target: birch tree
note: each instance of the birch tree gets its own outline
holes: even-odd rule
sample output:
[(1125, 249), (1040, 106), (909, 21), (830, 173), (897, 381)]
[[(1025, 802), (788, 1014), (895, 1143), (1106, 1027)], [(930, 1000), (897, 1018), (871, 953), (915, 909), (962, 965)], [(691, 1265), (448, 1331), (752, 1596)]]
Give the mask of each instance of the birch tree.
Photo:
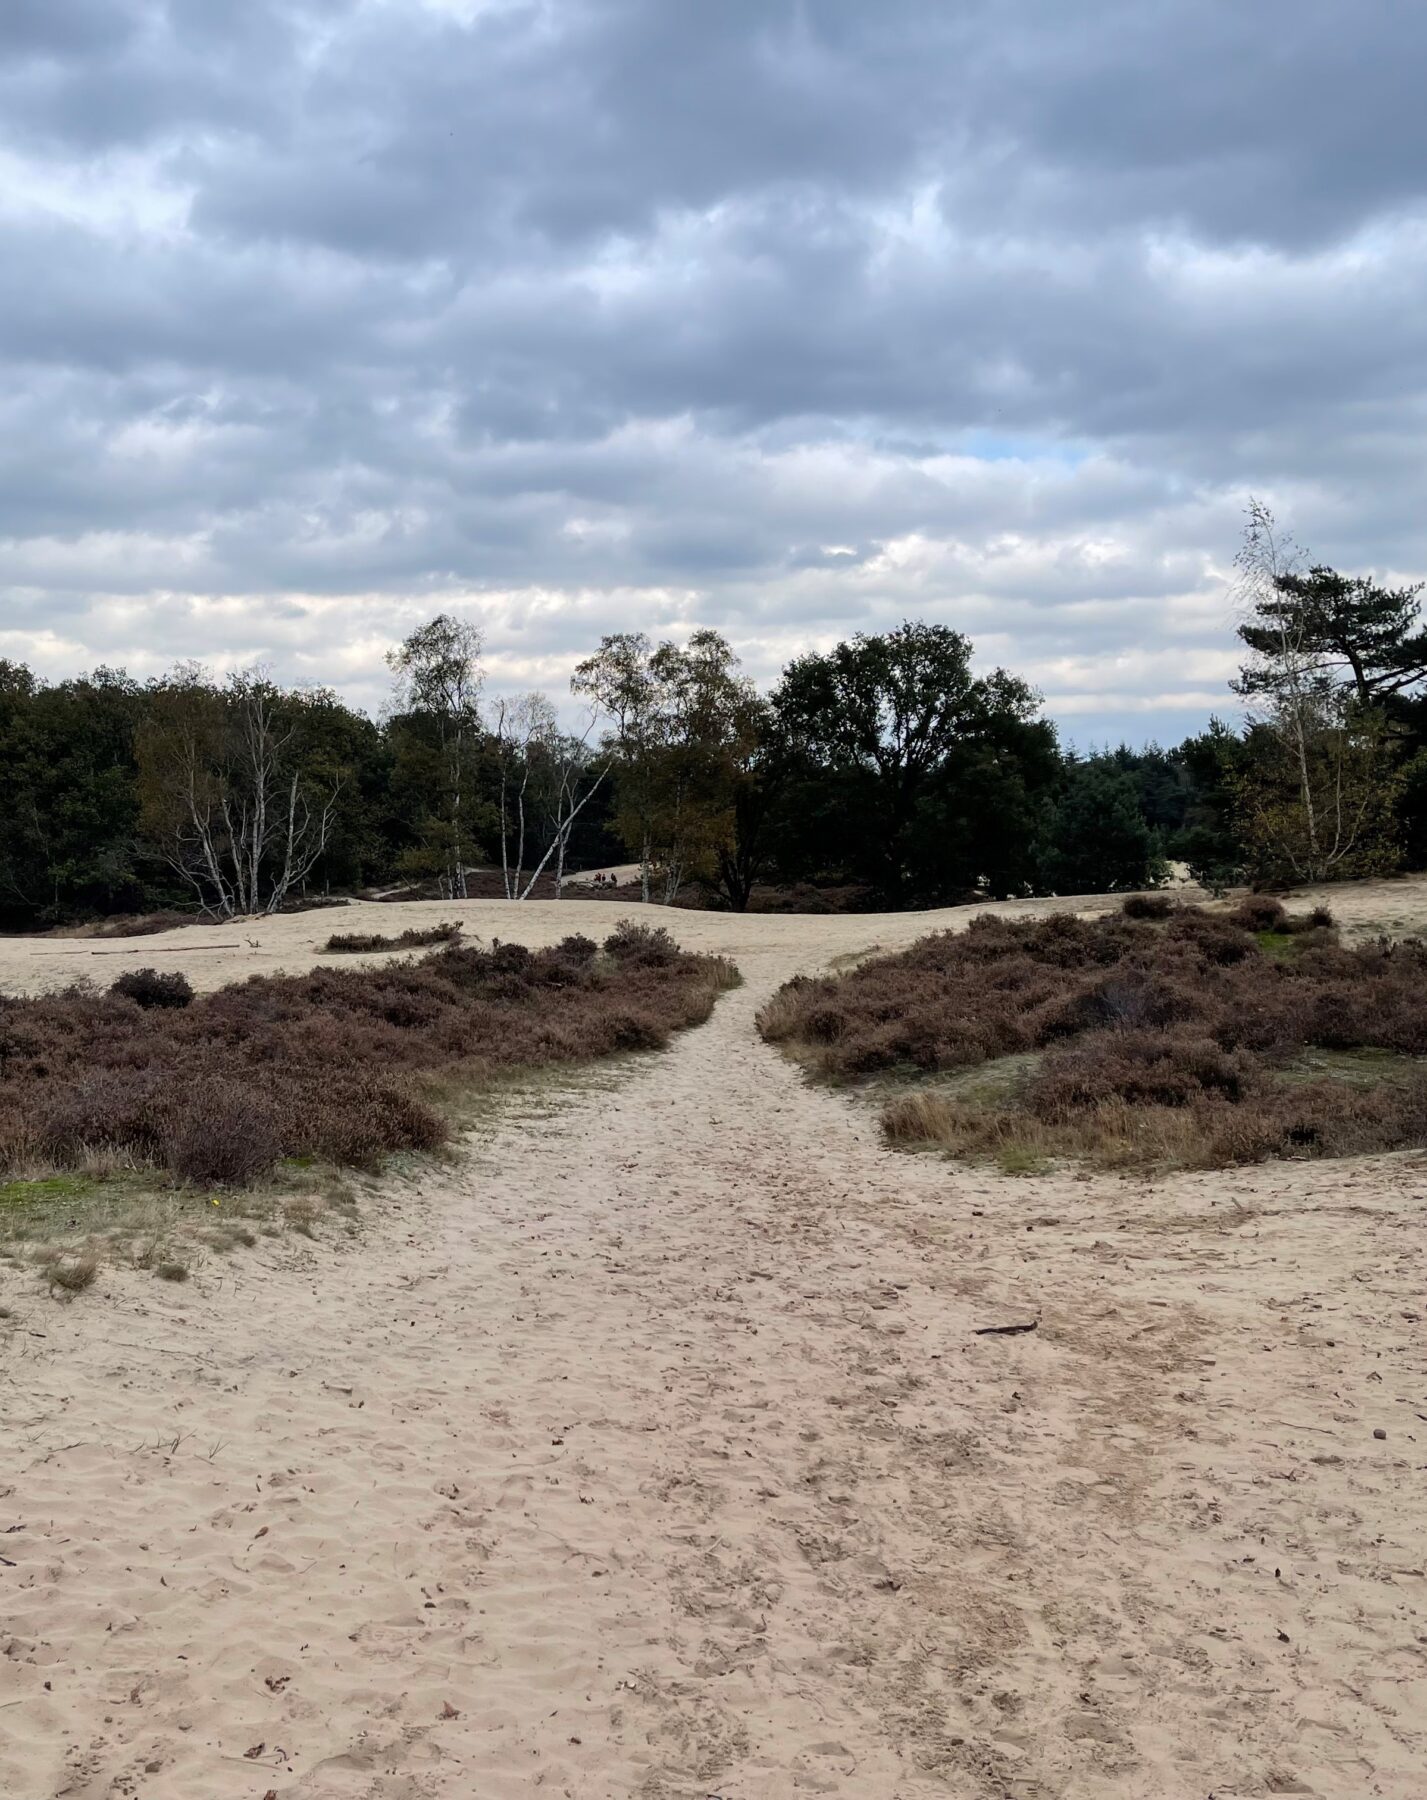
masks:
[(153, 715), (140, 731), (137, 747), (146, 821), (170, 867), (193, 889), (202, 910), (224, 918), (276, 912), (304, 881), (325, 851), (332, 831), (341, 778), (321, 785), (303, 767), (298, 725), (282, 705), (283, 697), (261, 671), (232, 676), (225, 689), (217, 690), (198, 668), (189, 667), (163, 688)]
[(597, 711), (611, 722), (605, 745), (618, 770), (620, 831), (638, 855), (641, 872), (641, 899), (649, 902), (653, 864), (657, 766), (663, 733), (662, 694), (652, 663), (653, 650), (645, 633), (607, 634), (596, 653), (578, 665), (571, 683), (572, 693), (589, 699)]
[(606, 636), (596, 654), (579, 665), (571, 687), (592, 699), (611, 721), (605, 743), (617, 776), (616, 826), (640, 861), (642, 897), (647, 903), (656, 884), (663, 904), (672, 904), (688, 877), (718, 879), (722, 857), (732, 852), (737, 832), (736, 789), (740, 776), (749, 776), (762, 710), (750, 682), (739, 672), (737, 658), (719, 632), (704, 629), (693, 632), (684, 646), (666, 642), (655, 648), (643, 633)]
[(1278, 527), (1270, 508), (1253, 499), (1236, 565), (1243, 618), (1239, 633), (1254, 655), (1233, 686), (1248, 702), (1248, 756), (1236, 787), (1244, 837), (1258, 878), (1317, 881), (1383, 871), (1395, 863), (1392, 817), (1396, 789), (1389, 731), (1379, 708), (1364, 699), (1361, 679), (1340, 685), (1324, 649), (1315, 582), (1303, 577), (1304, 552)]
[[(591, 746), (598, 716), (592, 710), (581, 732), (561, 732), (553, 705), (543, 694), (534, 693), (498, 703), (495, 726), (498, 747), (502, 866), (506, 898), (520, 901), (529, 898), (540, 878), (552, 864), (557, 899), (562, 897), (566, 856), (574, 825), (609, 773), (610, 755), (601, 758)], [(528, 877), (524, 869), (527, 850), (535, 860)]]
[(554, 708), (544, 694), (533, 692), (513, 698), (502, 698), (495, 704), (494, 731), (499, 777), (499, 810), (502, 871), (506, 899), (525, 898), (524, 867), (527, 839), (536, 819), (531, 783), (537, 772), (539, 744), (556, 730)]
[(476, 822), (472, 790), (475, 763), (481, 739), (479, 696), (483, 678), (479, 660), (483, 641), (477, 626), (442, 613), (414, 632), (385, 659), (394, 674), (398, 707), (433, 732), (436, 745), (439, 792), (431, 796), (431, 832), (442, 869), (443, 884), (452, 898), (467, 897), (467, 869), (474, 856)]
[(562, 898), (570, 838), (584, 809), (605, 784), (612, 761), (592, 743), (598, 718), (592, 712), (580, 732), (553, 731), (537, 743), (537, 799), (545, 826), (547, 848), (526, 892), (553, 859), (556, 899)]

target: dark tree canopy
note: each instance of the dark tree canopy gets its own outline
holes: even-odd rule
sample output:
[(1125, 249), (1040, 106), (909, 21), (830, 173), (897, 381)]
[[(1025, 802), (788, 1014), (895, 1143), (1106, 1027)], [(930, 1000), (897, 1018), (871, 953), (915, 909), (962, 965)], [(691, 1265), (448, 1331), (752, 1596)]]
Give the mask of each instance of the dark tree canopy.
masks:
[(787, 844), (832, 872), (869, 883), (889, 904), (900, 905), (972, 887), (994, 863), (1002, 882), (1015, 879), (996, 817), (987, 818), (979, 796), (1001, 786), (1014, 808), (1042, 781), (1046, 759), (1054, 757), (1054, 728), (1036, 717), (1040, 699), (1025, 683), (999, 669), (983, 679), (973, 675), (969, 640), (946, 626), (908, 623), (884, 635), (859, 634), (828, 653), (803, 656), (789, 665), (772, 701), (796, 773), (789, 786), (795, 817)]
[(1247, 697), (1272, 692), (1279, 680), (1278, 667), (1286, 646), (1304, 661), (1315, 678), (1325, 683), (1349, 683), (1360, 706), (1376, 704), (1419, 684), (1427, 675), (1427, 633), (1420, 621), (1421, 584), (1395, 589), (1379, 585), (1370, 578), (1346, 576), (1317, 564), (1305, 573), (1278, 573), (1238, 633), (1257, 660), (1244, 668), (1236, 689)]
[(1046, 815), (1040, 861), (1041, 882), (1047, 890), (1064, 895), (1126, 891), (1154, 885), (1160, 877), (1163, 857), (1160, 839), (1141, 811), (1134, 775), (1105, 758), (1072, 764), (1064, 791)]
[[(657, 645), (639, 632), (613, 632), (576, 669), (571, 689), (586, 737), (571, 737), (554, 702), (539, 694), (483, 701), (479, 632), (457, 617), (438, 616), (392, 653), (395, 702), (378, 722), (352, 709), (328, 688), (282, 689), (257, 670), (221, 683), (194, 666), (142, 684), (115, 670), (48, 685), (21, 664), (0, 660), (0, 928), (30, 930), (106, 914), (197, 904), (175, 873), (176, 767), (197, 771), (186, 791), (208, 809), (270, 791), (263, 810), (322, 807), (318, 854), (302, 855), (291, 898), (417, 880), (455, 896), (504, 867), (512, 793), (521, 827), (558, 844), (560, 875), (635, 859), (650, 900), (733, 907), (927, 907), (1034, 893), (1122, 891), (1152, 885), (1172, 858), (1209, 886), (1297, 877), (1303, 861), (1274, 847), (1292, 839), (1305, 769), (1327, 804), (1340, 793), (1372, 811), (1374, 867), (1427, 867), (1427, 641), (1416, 587), (1389, 588), (1324, 567), (1293, 568), (1266, 508), (1255, 506), (1243, 558), (1253, 613), (1239, 633), (1251, 657), (1238, 691), (1259, 701), (1247, 726), (1212, 725), (1176, 747), (1124, 746), (1083, 757), (1064, 751), (1034, 689), (1005, 669), (977, 672), (969, 639), (946, 625), (911, 622), (794, 658), (771, 693), (759, 693), (720, 634), (706, 627)], [(260, 696), (264, 741), (279, 748), (261, 782), (232, 750), (233, 708)], [(296, 836), (278, 831), (256, 883), (280, 904)], [(552, 840), (550, 825), (572, 780), (583, 798)], [(1366, 853), (1355, 841), (1330, 868), (1357, 872)]]

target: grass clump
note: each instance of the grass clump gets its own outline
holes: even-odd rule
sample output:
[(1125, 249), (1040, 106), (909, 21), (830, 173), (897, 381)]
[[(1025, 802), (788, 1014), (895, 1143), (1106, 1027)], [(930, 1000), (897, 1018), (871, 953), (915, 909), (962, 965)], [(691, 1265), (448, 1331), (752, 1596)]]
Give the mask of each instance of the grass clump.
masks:
[(450, 942), (423, 958), (374, 968), (317, 969), (303, 975), (259, 977), (193, 998), (183, 1007), (135, 1005), (131, 996), (79, 988), (32, 999), (0, 997), (0, 1177), (57, 1176), (96, 1168), (157, 1169), (205, 1188), (241, 1188), (288, 1158), (371, 1169), (394, 1151), (430, 1151), (444, 1142), (449, 1125), (425, 1094), (427, 1084), (487, 1085), (507, 1072), (661, 1047), (673, 1032), (701, 1022), (738, 973), (728, 962), (683, 953), (665, 933), (622, 925), (607, 939), (603, 955), (589, 938), (573, 937), (542, 951), (499, 942), (487, 950)]
[[(834, 1079), (902, 1078), (882, 1116), (887, 1139), (903, 1146), (936, 1145), (1017, 1167), (1068, 1155), (1107, 1164), (1216, 1166), (1277, 1156), (1326, 1156), (1427, 1144), (1427, 992), (1427, 945), (1417, 939), (1345, 949), (1325, 913), (1290, 916), (1277, 901), (1223, 915), (1180, 906), (1165, 914), (1011, 921), (983, 916), (961, 934), (943, 933), (835, 978), (794, 980), (778, 992), (758, 1017), (764, 1038), (789, 1046), (812, 1070)], [(1357, 1058), (1351, 1073), (1333, 1056)]]
[(42, 1260), (42, 1272), (50, 1291), (76, 1295), (92, 1286), (97, 1277), (99, 1266), (98, 1258), (91, 1254), (62, 1254)]
[(457, 942), (462, 930), (461, 922), (445, 921), (426, 928), (411, 927), (396, 935), (351, 933), (330, 935), (323, 948), (329, 954), (359, 954), (401, 949), (413, 949)]

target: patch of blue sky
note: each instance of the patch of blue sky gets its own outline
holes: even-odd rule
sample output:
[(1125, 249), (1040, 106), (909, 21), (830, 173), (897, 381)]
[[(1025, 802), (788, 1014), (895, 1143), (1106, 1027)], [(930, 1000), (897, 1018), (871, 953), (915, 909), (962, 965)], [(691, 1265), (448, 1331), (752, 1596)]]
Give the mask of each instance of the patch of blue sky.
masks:
[(956, 452), (989, 462), (1007, 461), (1027, 464), (1050, 463), (1069, 469), (1079, 468), (1095, 454), (1095, 447), (1084, 441), (1039, 434), (1000, 432), (985, 428), (957, 434), (953, 446)]

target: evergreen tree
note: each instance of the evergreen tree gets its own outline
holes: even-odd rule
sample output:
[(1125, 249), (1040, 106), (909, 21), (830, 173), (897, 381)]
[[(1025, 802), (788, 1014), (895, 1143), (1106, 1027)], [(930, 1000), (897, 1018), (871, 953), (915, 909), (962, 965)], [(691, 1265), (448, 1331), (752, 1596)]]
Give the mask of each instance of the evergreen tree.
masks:
[(1153, 886), (1163, 879), (1164, 865), (1160, 839), (1142, 815), (1135, 778), (1103, 757), (1072, 764), (1064, 791), (1045, 816), (1039, 861), (1040, 880), (1046, 890), (1060, 894), (1116, 892)]

